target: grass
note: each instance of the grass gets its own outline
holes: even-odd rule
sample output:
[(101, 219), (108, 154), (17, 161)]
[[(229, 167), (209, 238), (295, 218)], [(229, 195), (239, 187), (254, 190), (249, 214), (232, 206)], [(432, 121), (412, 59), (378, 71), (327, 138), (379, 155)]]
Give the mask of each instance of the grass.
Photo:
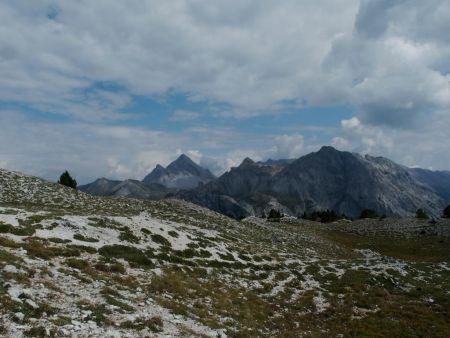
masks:
[(161, 318), (157, 316), (156, 316), (149, 318), (145, 318), (141, 317), (137, 318), (133, 321), (126, 321), (120, 324), (120, 327), (124, 329), (140, 330), (149, 329), (151, 332), (158, 333), (163, 331), (163, 322)]
[(133, 312), (135, 308), (121, 301), (114, 297), (109, 294), (104, 294), (104, 297), (107, 303), (109, 304), (117, 307), (124, 311), (129, 312)]
[(321, 233), (323, 237), (329, 240), (339, 244), (350, 250), (357, 249), (370, 249), (383, 255), (416, 262), (450, 262), (450, 239), (445, 240), (435, 237), (422, 236), (418, 238), (413, 238), (407, 239), (359, 235), (338, 231), (328, 230)]
[(94, 304), (89, 301), (85, 299), (81, 299), (77, 304), (80, 309), (84, 310), (88, 310), (92, 312), (91, 317), (99, 326), (108, 326), (112, 324), (110, 319), (108, 317), (109, 314), (111, 314), (111, 311), (107, 308), (105, 304)]
[(126, 241), (132, 243), (139, 243), (140, 241), (139, 237), (135, 236), (131, 230), (127, 227), (126, 226), (122, 228), (121, 227), (119, 238), (122, 241)]
[(80, 251), (76, 249), (68, 247), (62, 247), (50, 246), (46, 244), (46, 241), (38, 238), (29, 237), (26, 242), (22, 245), (25, 250), (27, 250), (27, 254), (31, 257), (35, 257), (44, 259), (48, 260), (54, 257), (71, 257), (80, 256)]
[(74, 268), (80, 270), (85, 270), (90, 267), (90, 265), (88, 261), (79, 259), (71, 258), (70, 258), (65, 261), (65, 264), (72, 268)]
[(144, 252), (136, 248), (131, 246), (119, 245), (107, 245), (99, 249), (99, 254), (107, 258), (121, 258), (126, 260), (131, 266), (135, 267), (148, 268), (154, 268), (154, 263), (146, 256)]
[(77, 240), (86, 242), (95, 243), (100, 241), (96, 238), (86, 237), (80, 234), (74, 234), (73, 238)]
[(35, 234), (36, 228), (32, 227), (33, 226), (19, 227), (15, 227), (9, 224), (7, 224), (0, 222), (0, 233), (8, 233), (19, 236), (31, 236)]
[[(20, 204), (33, 211), (47, 210), (62, 217), (68, 214), (98, 214), (105, 215), (88, 219), (91, 225), (119, 230), (125, 245), (106, 245), (98, 250), (88, 246), (76, 246), (57, 239), (22, 238), (15, 241), (6, 237), (0, 237), (0, 264), (19, 264), (25, 273), (15, 274), (0, 272), (0, 278), (29, 287), (36, 284), (36, 278), (46, 279), (46, 287), (56, 293), (63, 292), (49, 286), (58, 277), (47, 274), (53, 263), (61, 272), (91, 281), (101, 279), (107, 286), (100, 293), (105, 302), (94, 304), (86, 300), (76, 303), (82, 309), (92, 311), (91, 319), (103, 326), (114, 325), (124, 330), (149, 330), (155, 333), (164, 328), (157, 319), (140, 317), (130, 320), (117, 316), (117, 312), (134, 312), (133, 304), (143, 301), (135, 291), (139, 287), (156, 302), (175, 313), (183, 315), (212, 328), (225, 328), (229, 337), (337, 337), (379, 337), (384, 336), (407, 337), (446, 337), (450, 331), (450, 298), (450, 273), (436, 262), (449, 262), (448, 240), (424, 236), (408, 239), (380, 238), (376, 236), (360, 236), (302, 222), (287, 224), (287, 220), (281, 220), (276, 226), (256, 227), (244, 222), (239, 223), (195, 208), (184, 207), (181, 203), (169, 201), (151, 202), (92, 198), (70, 192), (70, 201), (27, 203), (10, 199), (11, 205)], [(216, 237), (205, 237), (202, 232), (181, 226), (175, 231), (153, 236), (151, 231), (144, 229), (137, 235), (109, 217), (116, 215), (132, 215), (144, 210), (150, 212), (153, 217), (217, 231)], [(11, 300), (4, 286), (0, 283), (0, 313), (4, 319), (7, 314), (23, 311), (27, 315), (23, 324), (30, 328), (29, 318), (43, 318), (43, 314)], [(48, 259), (49, 269), (44, 275), (43, 269), (34, 272), (22, 263), (13, 251), (21, 247), (27, 250), (28, 257)], [(404, 263), (382, 257), (368, 261), (353, 249), (371, 249), (384, 255), (407, 260), (402, 273), (395, 267)], [(134, 248), (135, 239), (129, 235), (148, 239), (160, 244), (156, 250)], [(170, 240), (178, 236), (192, 240), (186, 250), (172, 250)], [(42, 218), (24, 219), (19, 228), (28, 229), (38, 228)], [(127, 270), (128, 264), (119, 262), (122, 258), (133, 268), (153, 269), (155, 260), (163, 272)], [(66, 325), (68, 318), (51, 319), (55, 325)], [(220, 260), (210, 259), (211, 253), (219, 251), (222, 256)], [(321, 296), (328, 305), (319, 313)], [(180, 327), (180, 336), (197, 335), (187, 330), (184, 334)], [(50, 306), (49, 319), (55, 311)], [(125, 299), (127, 294), (133, 294), (133, 298)], [(112, 311), (108, 304), (118, 307)], [(149, 335), (147, 331), (135, 335)], [(86, 286), (78, 282), (80, 288)]]
[(5, 265), (8, 264), (14, 265), (17, 266), (22, 260), (21, 258), (9, 252), (0, 249), (0, 262), (4, 263)]
[(108, 263), (103, 262), (99, 262), (94, 265), (95, 269), (97, 269), (99, 271), (111, 273), (115, 273), (124, 274), (126, 273), (126, 269), (122, 264), (118, 262)]

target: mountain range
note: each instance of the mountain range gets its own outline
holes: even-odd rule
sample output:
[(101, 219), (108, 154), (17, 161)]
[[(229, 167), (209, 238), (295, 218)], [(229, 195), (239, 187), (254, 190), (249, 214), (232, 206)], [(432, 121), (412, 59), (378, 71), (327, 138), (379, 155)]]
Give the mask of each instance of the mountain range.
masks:
[(296, 159), (255, 162), (248, 157), (238, 166), (216, 178), (206, 169), (200, 167), (184, 154), (165, 168), (159, 165), (142, 181), (128, 180), (122, 182), (100, 179), (79, 189), (95, 195), (124, 196), (143, 198), (154, 198), (173, 197), (189, 201), (234, 218), (241, 218), (253, 215), (258, 216), (267, 215), (271, 209), (277, 209), (288, 215), (297, 216), (319, 210), (331, 210), (355, 218), (365, 209), (374, 209), (380, 214), (406, 216), (413, 215), (418, 208), (422, 208), (430, 215), (439, 216), (444, 206), (450, 202), (450, 172), (405, 167), (383, 157), (376, 157), (337, 150), (329, 146), (324, 146), (320, 150)]
[(195, 163), (187, 156), (183, 154), (165, 168), (158, 164), (142, 181), (129, 179), (124, 181), (112, 180), (105, 178), (101, 178), (91, 183), (79, 187), (79, 190), (98, 196), (104, 196), (131, 197), (145, 199), (160, 199), (181, 189), (194, 189), (200, 184), (204, 184), (216, 178), (208, 169), (203, 168)]

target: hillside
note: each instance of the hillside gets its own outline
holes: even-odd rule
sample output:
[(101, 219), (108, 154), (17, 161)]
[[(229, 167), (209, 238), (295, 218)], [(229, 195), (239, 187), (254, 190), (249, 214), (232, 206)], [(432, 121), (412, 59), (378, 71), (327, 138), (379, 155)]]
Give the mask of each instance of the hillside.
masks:
[(297, 216), (319, 210), (331, 210), (354, 218), (359, 216), (362, 210), (370, 208), (375, 210), (381, 215), (412, 216), (418, 208), (425, 209), (430, 215), (439, 216), (446, 202), (429, 186), (415, 179), (408, 169), (385, 158), (339, 151), (331, 147), (322, 147), (319, 151), (304, 156), (294, 161), (289, 161), (276, 165), (272, 164), (256, 163), (247, 157), (239, 167), (233, 168), (219, 178), (192, 191), (178, 193), (178, 197), (201, 205), (235, 218), (266, 214), (273, 208), (283, 210), (285, 214)]
[(435, 171), (418, 168), (414, 168), (409, 170), (412, 176), (418, 181), (427, 186), (431, 188), (443, 199), (448, 203), (450, 203), (450, 171)]
[(79, 190), (96, 196), (123, 197), (129, 197), (143, 199), (162, 199), (168, 194), (175, 191), (157, 183), (146, 184), (140, 181), (128, 179), (123, 181), (111, 180), (105, 178), (101, 178), (91, 183), (77, 187)]
[(355, 222), (342, 221), (328, 225), (290, 218), (277, 222), (251, 217), (239, 222), (193, 204), (175, 200), (148, 201), (135, 199), (98, 197), (18, 173), (0, 169), (0, 335), (15, 337), (29, 336), (118, 337), (261, 337), (416, 336), (443, 337), (450, 331), (450, 220), (439, 220), (437, 224), (411, 219), (362, 220)]

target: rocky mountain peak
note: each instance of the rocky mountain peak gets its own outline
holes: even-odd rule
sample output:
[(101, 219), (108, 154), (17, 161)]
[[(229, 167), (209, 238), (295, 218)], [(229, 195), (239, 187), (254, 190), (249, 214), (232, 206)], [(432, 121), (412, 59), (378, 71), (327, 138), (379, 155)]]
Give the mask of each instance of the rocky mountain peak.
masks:
[(214, 179), (215, 177), (209, 170), (200, 166), (193, 161), (186, 155), (182, 154), (165, 168), (158, 164), (153, 171), (144, 178), (143, 182), (147, 184), (158, 183), (170, 188), (181, 189), (191, 189), (196, 187), (201, 183), (206, 183)]
[(240, 165), (239, 167), (241, 168), (243, 167), (250, 166), (256, 163), (251, 159), (248, 157), (246, 157)]

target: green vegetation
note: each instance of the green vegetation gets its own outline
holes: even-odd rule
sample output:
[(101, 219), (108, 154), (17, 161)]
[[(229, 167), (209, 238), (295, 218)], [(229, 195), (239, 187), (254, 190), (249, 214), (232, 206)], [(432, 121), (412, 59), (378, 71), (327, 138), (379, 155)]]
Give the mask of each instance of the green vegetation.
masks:
[(274, 209), (271, 209), (267, 218), (270, 221), (275, 221), (275, 222), (280, 220), (283, 216), (282, 212), (278, 210)]
[(140, 317), (138, 318), (137, 318), (133, 321), (126, 321), (122, 323), (121, 323), (120, 327), (124, 329), (143, 330), (148, 328), (151, 331), (155, 333), (162, 332), (163, 328), (163, 322), (161, 318), (159, 317), (152, 317), (148, 319)]
[(34, 235), (35, 231), (35, 227), (15, 227), (11, 225), (2, 223), (0, 221), (0, 233), (8, 233), (19, 236), (30, 236)]
[(77, 188), (77, 181), (71, 177), (71, 176), (67, 170), (60, 176), (58, 183), (65, 186), (75, 189)]
[(171, 237), (178, 238), (179, 236), (179, 235), (176, 231), (170, 230), (172, 231), (168, 231), (168, 233)]
[(129, 228), (130, 227), (124, 226), (126, 227), (123, 227), (119, 230), (121, 231), (119, 237), (120, 240), (125, 241), (132, 243), (139, 243), (140, 241), (140, 239), (136, 236), (133, 233)]
[(427, 214), (423, 209), (419, 208), (416, 212), (416, 218), (419, 219), (427, 219), (429, 218)]
[(308, 215), (306, 212), (303, 214), (302, 218), (305, 219), (313, 221), (317, 221), (323, 223), (328, 223), (337, 221), (341, 219), (346, 219), (345, 215), (343, 215), (339, 216), (334, 210), (327, 210), (323, 211), (315, 211)]
[(135, 247), (122, 245), (107, 245), (99, 249), (99, 254), (105, 257), (110, 258), (121, 258), (126, 260), (131, 266), (136, 267), (149, 268), (153, 268), (154, 264), (145, 254), (145, 253)]
[(361, 213), (359, 218), (361, 219), (372, 218), (377, 218), (379, 217), (376, 211), (372, 209), (363, 209)]
[(74, 234), (73, 238), (80, 241), (95, 243), (95, 242), (99, 242), (99, 240), (95, 238), (86, 237), (80, 234)]
[(152, 240), (156, 243), (160, 244), (164, 246), (171, 246), (170, 242), (164, 237), (162, 235), (158, 234), (152, 234), (151, 237)]
[(446, 218), (450, 218), (450, 205), (449, 205), (444, 209), (443, 213), (443, 217)]

